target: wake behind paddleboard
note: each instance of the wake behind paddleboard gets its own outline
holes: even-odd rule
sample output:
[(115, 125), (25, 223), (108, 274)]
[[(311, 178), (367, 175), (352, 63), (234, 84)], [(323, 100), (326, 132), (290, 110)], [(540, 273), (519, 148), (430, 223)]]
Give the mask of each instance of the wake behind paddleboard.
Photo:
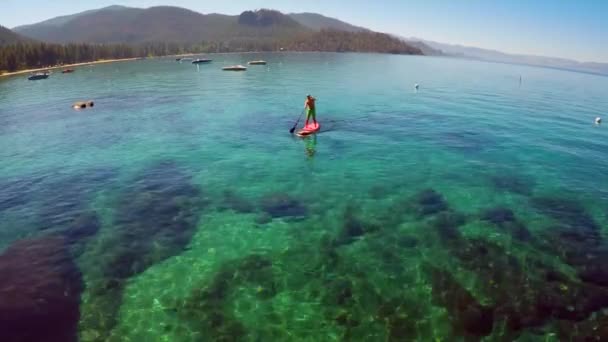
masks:
[(318, 123), (311, 123), (307, 125), (302, 129), (295, 134), (299, 136), (302, 137), (303, 137), (316, 133), (320, 130), (320, 124)]

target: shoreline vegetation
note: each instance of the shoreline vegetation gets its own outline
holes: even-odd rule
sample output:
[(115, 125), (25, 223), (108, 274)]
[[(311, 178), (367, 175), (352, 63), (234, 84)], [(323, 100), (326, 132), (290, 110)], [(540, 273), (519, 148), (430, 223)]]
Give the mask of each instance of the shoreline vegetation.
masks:
[(350, 32), (330, 30), (323, 30), (319, 32), (298, 34), (288, 38), (245, 37), (226, 41), (203, 41), (196, 44), (156, 42), (133, 44), (58, 44), (35, 42), (24, 42), (0, 46), (0, 73), (12, 73), (23, 70), (48, 69), (43, 66), (62, 66), (106, 60), (120, 60), (132, 58), (146, 58), (168, 56), (184, 54), (222, 53), (269, 52), (289, 51), (294, 52), (348, 52), (379, 53), (413, 55), (424, 55), (421, 50), (386, 34), (371, 32)]
[(120, 59), (106, 59), (88, 62), (70, 64), (58, 65), (53, 66), (44, 68), (37, 68), (27, 69), (4, 73), (0, 73), (0, 77), (7, 77), (25, 74), (40, 72), (69, 68), (83, 66), (112, 63), (119, 62), (131, 61), (140, 59), (142, 58), (124, 58)]
[[(281, 51), (251, 51), (229, 52), (213, 52), (191, 53), (184, 53), (167, 55), (144, 57), (119, 58), (115, 59), (102, 59), (94, 61), (78, 63), (57, 65), (46, 67), (34, 68), (19, 70), (12, 72), (4, 72), (0, 69), (0, 78), (5, 77), (17, 76), (27, 74), (33, 74), (33, 73), (78, 67), (89, 66), (101, 64), (106, 64), (119, 62), (123, 62), (159, 58), (182, 58), (193, 57), (203, 55), (249, 54), (281, 53), (321, 53), (326, 52), (333, 53), (330, 51), (308, 51), (286, 50)], [(349, 52), (332, 52), (335, 53), (351, 53)], [(365, 52), (357, 52), (361, 54)]]

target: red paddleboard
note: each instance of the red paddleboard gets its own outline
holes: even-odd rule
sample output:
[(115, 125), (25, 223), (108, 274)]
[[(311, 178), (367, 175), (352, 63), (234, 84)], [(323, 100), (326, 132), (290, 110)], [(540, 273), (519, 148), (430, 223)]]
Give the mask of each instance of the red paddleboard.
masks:
[(307, 136), (315, 133), (319, 131), (320, 129), (320, 125), (317, 121), (316, 125), (315, 123), (311, 123), (305, 126), (304, 127), (304, 128), (297, 132), (297, 135), (303, 137), (303, 136)]

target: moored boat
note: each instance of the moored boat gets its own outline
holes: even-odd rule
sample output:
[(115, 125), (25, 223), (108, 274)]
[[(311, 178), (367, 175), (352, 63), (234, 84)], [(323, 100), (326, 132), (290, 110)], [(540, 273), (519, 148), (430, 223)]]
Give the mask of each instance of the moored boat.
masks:
[(76, 70), (72, 69), (66, 69), (61, 72), (64, 74), (68, 73), (72, 73)]
[(267, 63), (267, 62), (262, 60), (259, 60), (255, 61), (251, 61), (247, 63), (250, 65), (266, 65)]
[(197, 59), (193, 61), (192, 60), (192, 64), (201, 64), (213, 62), (212, 61), (211, 59)]
[(222, 68), (222, 70), (227, 71), (246, 71), (247, 69), (248, 68), (242, 65), (233, 65), (235, 66), (230, 66)]
[(28, 80), (39, 80), (46, 79), (50, 76), (49, 75), (48, 73), (37, 73), (30, 75), (28, 78)]

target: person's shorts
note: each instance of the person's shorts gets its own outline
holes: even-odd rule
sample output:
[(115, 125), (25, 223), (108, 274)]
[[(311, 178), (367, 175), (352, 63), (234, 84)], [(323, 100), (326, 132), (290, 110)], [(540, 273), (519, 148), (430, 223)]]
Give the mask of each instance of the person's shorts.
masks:
[(316, 110), (314, 109), (309, 109), (311, 108), (307, 109), (307, 119), (314, 118), (312, 119), (316, 120)]

